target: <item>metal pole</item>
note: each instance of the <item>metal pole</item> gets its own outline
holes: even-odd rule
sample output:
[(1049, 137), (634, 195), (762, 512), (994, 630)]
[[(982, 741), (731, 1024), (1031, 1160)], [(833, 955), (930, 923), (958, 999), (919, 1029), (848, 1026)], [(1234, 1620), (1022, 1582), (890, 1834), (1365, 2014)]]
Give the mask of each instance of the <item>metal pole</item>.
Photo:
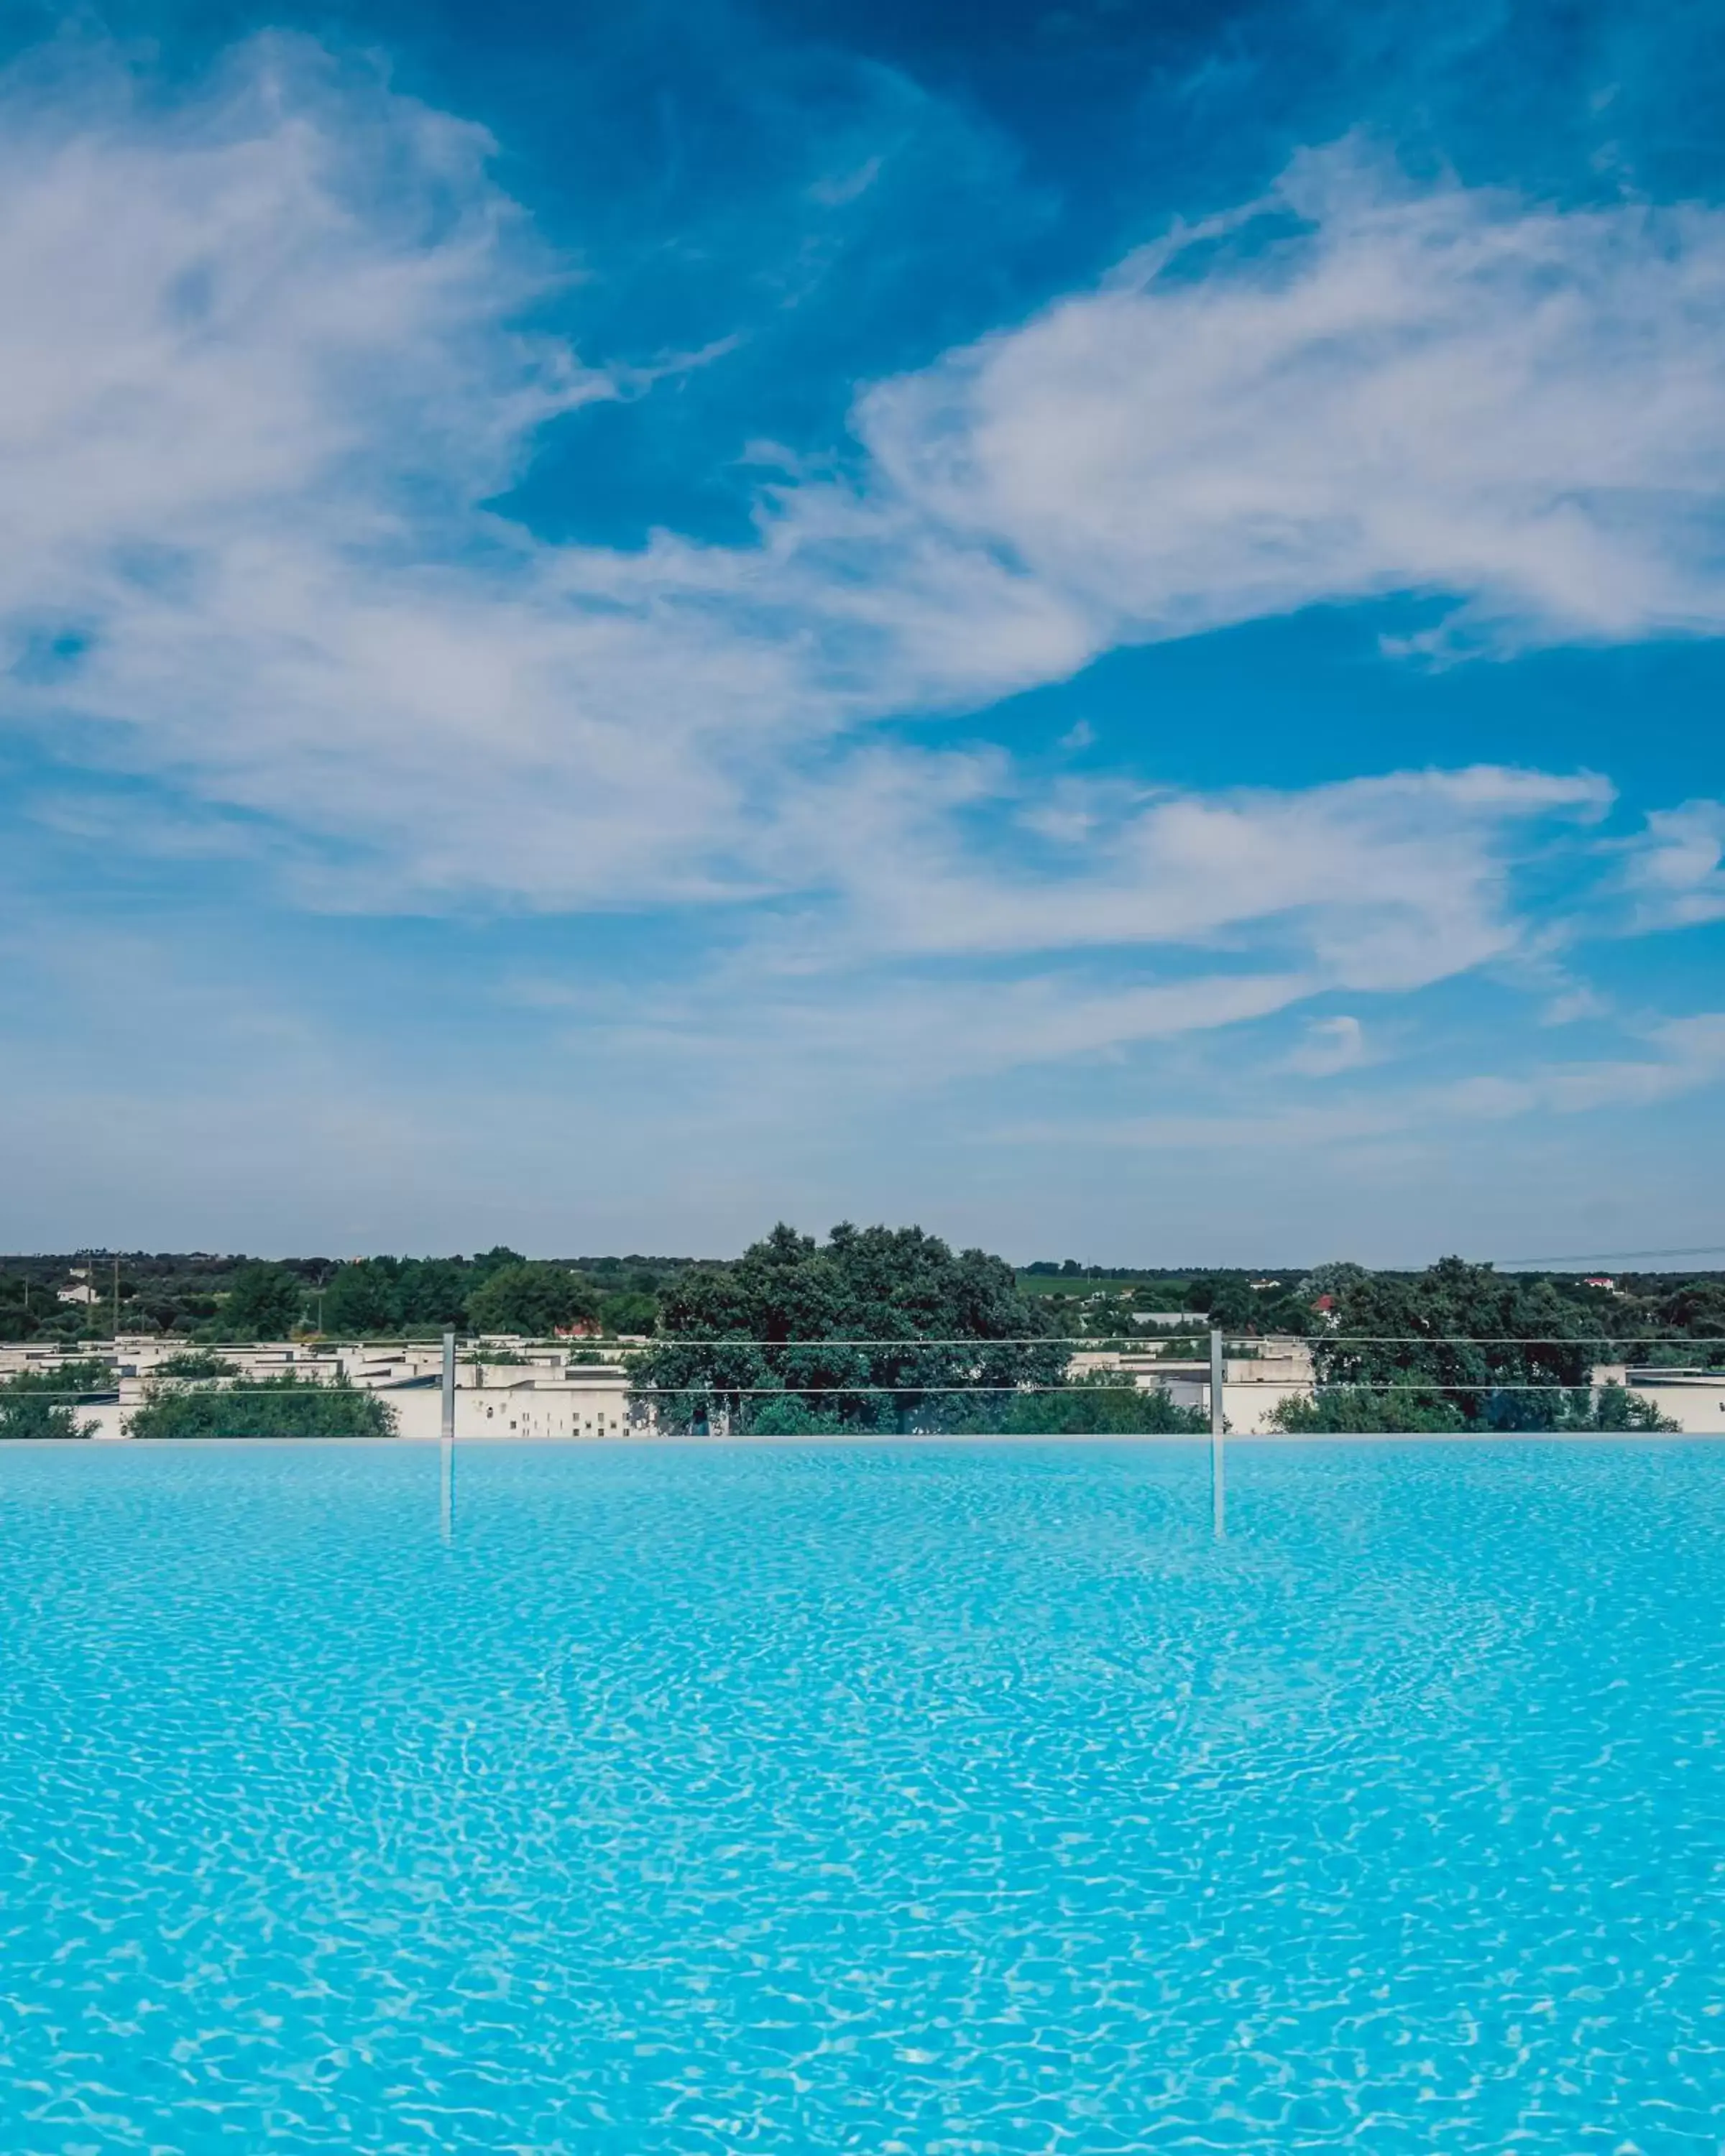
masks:
[(441, 1388), (440, 1494), (440, 1519), (442, 1538), (446, 1545), (451, 1541), (453, 1527), (453, 1482), (455, 1399), (455, 1333), (447, 1330), (443, 1336)]
[(1214, 1536), (1219, 1540), (1225, 1537), (1225, 1494), (1224, 1449), (1224, 1402), (1225, 1368), (1223, 1332), (1213, 1327), (1210, 1333), (1210, 1368), (1209, 1399)]

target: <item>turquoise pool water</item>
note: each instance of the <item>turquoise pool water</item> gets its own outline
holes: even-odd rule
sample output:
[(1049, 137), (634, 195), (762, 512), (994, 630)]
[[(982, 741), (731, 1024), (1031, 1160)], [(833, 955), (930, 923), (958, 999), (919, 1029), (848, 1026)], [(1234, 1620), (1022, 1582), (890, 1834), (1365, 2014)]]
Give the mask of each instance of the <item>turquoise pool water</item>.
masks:
[(1202, 1448), (474, 1450), (461, 1458), (453, 1545), (439, 1541), (436, 1454), (423, 1449), (5, 1448), (0, 1460), (0, 2148), (16, 2152), (567, 2152), (580, 2156), (858, 2150), (876, 2156), (1191, 2150), (1719, 2151), (1725, 2131), (1725, 1447), (1522, 1443), (1236, 1448), (1228, 1543), (1212, 1543)]

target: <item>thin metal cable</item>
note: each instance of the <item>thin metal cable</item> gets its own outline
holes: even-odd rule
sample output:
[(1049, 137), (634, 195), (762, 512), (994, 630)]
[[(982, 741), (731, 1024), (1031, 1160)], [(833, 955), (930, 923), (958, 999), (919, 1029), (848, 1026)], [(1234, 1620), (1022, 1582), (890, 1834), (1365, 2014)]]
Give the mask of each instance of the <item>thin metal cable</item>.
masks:
[[(983, 1336), (893, 1336), (886, 1337), (817, 1336), (785, 1339), (749, 1337), (661, 1335), (634, 1341), (593, 1337), (589, 1351), (614, 1356), (634, 1355), (673, 1348), (752, 1348), (799, 1350), (822, 1347), (887, 1348), (1071, 1345), (1101, 1349), (1117, 1341), (1143, 1351), (1189, 1340), (1209, 1342), (1209, 1329), (1142, 1333), (1122, 1328), (1111, 1332), (1075, 1335)], [(1615, 1337), (1603, 1332), (1556, 1336), (1353, 1335), (1326, 1332), (1312, 1335), (1224, 1333), (1224, 1345), (1257, 1347), (1284, 1342), (1303, 1347), (1330, 1347), (1340, 1344), (1582, 1346), (1599, 1341), (1613, 1346), (1725, 1346), (1725, 1337), (1666, 1334)], [(526, 1351), (582, 1353), (581, 1341), (543, 1342), (522, 1338)], [(377, 1344), (432, 1352), (434, 1342), (413, 1341)], [(511, 1368), (531, 1366), (503, 1363), (477, 1365), (465, 1360), (461, 1367)], [(234, 1353), (250, 1352), (244, 1343), (224, 1343)]]
[[(1049, 1394), (1083, 1399), (1105, 1394), (1137, 1395), (1156, 1389), (1132, 1384), (1032, 1383), (1014, 1385), (980, 1384), (789, 1384), (773, 1386), (732, 1384), (721, 1380), (696, 1378), (685, 1383), (634, 1389), (639, 1397), (671, 1399), (696, 1394), (773, 1397), (813, 1395)], [(1609, 1389), (1587, 1378), (1571, 1383), (1486, 1378), (1448, 1382), (1415, 1377), (1398, 1381), (1296, 1380), (1292, 1389), (1315, 1392), (1563, 1393)], [(116, 1403), (117, 1394), (49, 1391), (32, 1388), (11, 1398), (96, 1405)], [(284, 1396), (280, 1388), (213, 1387), (212, 1396), (224, 1399)], [(302, 1390), (325, 1389), (353, 1399), (386, 1399), (389, 1389), (355, 1388), (349, 1390), (307, 1386)], [(536, 1387), (497, 1389), (495, 1398)], [(1681, 1374), (1715, 1376), (1725, 1384), (1725, 1370)], [(1235, 1381), (1235, 1391), (1253, 1390), (1250, 1381)], [(486, 1389), (460, 1389), (468, 1398)], [(0, 1405), (7, 1404), (7, 1392), (0, 1386)], [(156, 1397), (180, 1398), (197, 1396), (175, 1394)], [(1658, 1383), (1656, 1377), (1640, 1380), (1642, 1384)]]

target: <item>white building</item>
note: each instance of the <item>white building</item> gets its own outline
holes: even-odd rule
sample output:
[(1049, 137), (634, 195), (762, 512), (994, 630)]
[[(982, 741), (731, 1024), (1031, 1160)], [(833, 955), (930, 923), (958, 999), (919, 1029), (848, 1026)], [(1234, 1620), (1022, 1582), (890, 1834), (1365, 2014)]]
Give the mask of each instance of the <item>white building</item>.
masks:
[[(1229, 1357), (1224, 1363), (1224, 1410), (1230, 1431), (1244, 1435), (1271, 1434), (1276, 1428), (1272, 1415), (1282, 1400), (1312, 1398), (1314, 1373), (1310, 1345), (1295, 1337), (1273, 1337), (1255, 1343), (1258, 1352), (1250, 1358)], [(1619, 1383), (1652, 1403), (1682, 1435), (1725, 1435), (1725, 1371), (1617, 1365), (1597, 1365), (1590, 1374), (1594, 1388)], [(1209, 1378), (1208, 1359), (1169, 1360), (1129, 1351), (1081, 1351), (1072, 1358), (1074, 1372), (1117, 1370), (1141, 1386), (1161, 1385), (1174, 1404), (1209, 1413)]]
[[(458, 1365), (454, 1433), (458, 1440), (609, 1440), (648, 1433), (652, 1425), (650, 1410), (630, 1407), (628, 1373), (619, 1363), (567, 1366), (560, 1357), (554, 1365)], [(389, 1403), (397, 1411), (399, 1435), (404, 1438), (434, 1438), (440, 1432), (442, 1401), (439, 1385), (393, 1391)]]
[[(162, 1364), (177, 1357), (206, 1351), (234, 1369), (231, 1378), (173, 1381), (235, 1392), (235, 1435), (244, 1435), (244, 1396), (247, 1383), (293, 1374), (312, 1383), (342, 1378), (357, 1388), (382, 1395), (394, 1413), (398, 1437), (434, 1440), (441, 1434), (441, 1342), (277, 1344), (201, 1349), (182, 1339), (148, 1336), (62, 1349), (24, 1343), (0, 1346), (0, 1380), (28, 1371), (45, 1374), (98, 1353), (112, 1356), (118, 1370), (117, 1395), (77, 1404), (80, 1419), (94, 1424), (98, 1439), (124, 1439), (129, 1417), (151, 1396)], [(651, 1428), (650, 1409), (629, 1409), (628, 1375), (621, 1363), (572, 1363), (565, 1349), (493, 1348), (516, 1358), (507, 1362), (459, 1361), (457, 1367), (456, 1436), (463, 1441), (501, 1439), (613, 1439)]]
[[(119, 1372), (116, 1395), (77, 1406), (99, 1438), (121, 1439), (127, 1418), (149, 1397), (161, 1365), (173, 1357), (208, 1351), (234, 1368), (238, 1375), (211, 1383), (233, 1386), (242, 1396), (246, 1383), (292, 1373), (313, 1382), (337, 1377), (387, 1398), (403, 1440), (435, 1440), (441, 1428), (441, 1343), (297, 1343), (200, 1350), (182, 1339), (151, 1335), (51, 1348), (34, 1342), (0, 1344), (0, 1381), (28, 1371), (45, 1373), (98, 1353), (113, 1358)], [(630, 1403), (625, 1362), (571, 1362), (569, 1349), (495, 1342), (478, 1351), (511, 1359), (457, 1363), (456, 1435), (460, 1441), (547, 1440), (604, 1441), (651, 1433), (656, 1425), (651, 1404)], [(1226, 1358), (1223, 1404), (1230, 1430), (1243, 1436), (1273, 1433), (1273, 1413), (1283, 1400), (1312, 1397), (1312, 1348), (1306, 1341), (1278, 1336), (1255, 1342), (1255, 1353)], [(1653, 1404), (1686, 1435), (1725, 1435), (1725, 1370), (1601, 1364), (1592, 1372), (1593, 1384), (1620, 1383)], [(1208, 1359), (1165, 1359), (1147, 1346), (1142, 1349), (1080, 1349), (1071, 1358), (1074, 1374), (1115, 1373), (1137, 1387), (1163, 1389), (1175, 1405), (1209, 1411)]]
[[(1313, 1369), (1309, 1344), (1292, 1337), (1274, 1337), (1255, 1343), (1257, 1353), (1224, 1358), (1223, 1394), (1224, 1413), (1231, 1430), (1242, 1435), (1263, 1435), (1275, 1428), (1271, 1418), (1281, 1400), (1312, 1397)], [(1117, 1371), (1141, 1389), (1165, 1390), (1173, 1405), (1209, 1413), (1210, 1385), (1209, 1358), (1168, 1359), (1153, 1352), (1080, 1350), (1071, 1358), (1074, 1374)]]
[(1593, 1371), (1594, 1383), (1621, 1383), (1638, 1396), (1651, 1401), (1686, 1435), (1725, 1435), (1725, 1370), (1684, 1369), (1649, 1366), (1600, 1366)]

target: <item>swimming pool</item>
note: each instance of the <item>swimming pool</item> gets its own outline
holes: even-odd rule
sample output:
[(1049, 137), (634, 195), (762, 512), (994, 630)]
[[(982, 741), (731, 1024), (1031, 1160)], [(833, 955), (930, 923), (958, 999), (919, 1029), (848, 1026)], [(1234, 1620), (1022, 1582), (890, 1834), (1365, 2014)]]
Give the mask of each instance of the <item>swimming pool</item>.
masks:
[(439, 1539), (436, 1454), (415, 1447), (8, 1447), (0, 1456), (0, 2139), (7, 2152), (518, 2151), (610, 2156), (853, 2149), (896, 2156), (1189, 2150), (1717, 2151), (1725, 2134), (1725, 1451), (1705, 1444), (1520, 1442), (1237, 1447), (1226, 1543), (1212, 1542), (1203, 1446), (480, 1448), (461, 1456), (452, 1543)]

